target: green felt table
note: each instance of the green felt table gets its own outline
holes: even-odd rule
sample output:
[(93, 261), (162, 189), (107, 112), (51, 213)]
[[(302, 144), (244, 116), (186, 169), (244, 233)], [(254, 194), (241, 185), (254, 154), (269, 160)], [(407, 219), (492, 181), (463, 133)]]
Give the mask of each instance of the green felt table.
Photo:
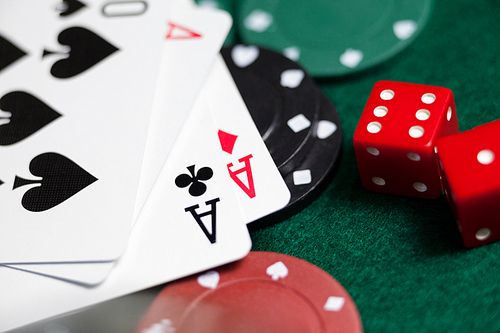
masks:
[(366, 332), (500, 332), (500, 242), (473, 249), (465, 249), (444, 195), (438, 199), (432, 200), (382, 194), (366, 191), (361, 184), (352, 142), (353, 134), (373, 85), (380, 79), (447, 87), (454, 93), (460, 131), (467, 130), (500, 117), (500, 2), (492, 0), (469, 1), (465, 0), (436, 0), (427, 26), (413, 43), (399, 55), (379, 66), (363, 73), (347, 77), (317, 80), (320, 87), (336, 106), (342, 122), (343, 138), (343, 151), (338, 172), (324, 192), (304, 210), (287, 220), (276, 225), (252, 232), (253, 250), (279, 252), (299, 257), (315, 264), (334, 276), (348, 291), (358, 307)]

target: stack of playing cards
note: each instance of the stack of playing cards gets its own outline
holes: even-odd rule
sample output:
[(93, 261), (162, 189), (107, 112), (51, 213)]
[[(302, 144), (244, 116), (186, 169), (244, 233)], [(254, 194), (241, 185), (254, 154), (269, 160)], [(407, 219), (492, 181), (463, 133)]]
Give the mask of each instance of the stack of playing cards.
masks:
[(7, 330), (153, 286), (242, 258), (250, 251), (251, 243), (246, 224), (282, 208), (289, 202), (290, 194), (258, 132), (219, 52), (231, 25), (231, 18), (225, 12), (198, 8), (188, 0), (4, 0), (0, 13), (0, 199), (0, 283), (2, 290), (0, 304), (0, 330)]

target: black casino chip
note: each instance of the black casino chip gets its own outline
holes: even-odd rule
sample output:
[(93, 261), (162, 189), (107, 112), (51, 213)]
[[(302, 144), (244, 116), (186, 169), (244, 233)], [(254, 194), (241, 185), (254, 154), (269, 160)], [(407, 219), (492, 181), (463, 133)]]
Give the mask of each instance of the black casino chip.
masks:
[(251, 230), (263, 227), (285, 219), (299, 212), (312, 202), (326, 187), (330, 183), (334, 176), (339, 163), (342, 143), (342, 135), (339, 116), (334, 106), (327, 96), (319, 91), (320, 113), (318, 121), (313, 126), (313, 134), (308, 140), (308, 145), (307, 153), (303, 159), (290, 164), (295, 166), (288, 171), (283, 168), (280, 172), (284, 179), (291, 193), (291, 198), (289, 204), (281, 210), (249, 224)]
[(249, 230), (255, 230), (281, 221), (299, 212), (312, 202), (326, 187), (330, 183), (334, 176), (339, 163), (342, 143), (342, 135), (339, 116), (334, 106), (327, 96), (319, 91), (320, 113), (318, 121), (313, 126), (313, 132), (305, 146), (307, 146), (307, 155), (298, 161), (290, 161), (291, 168), (282, 167), (280, 171), (291, 193), (291, 197), (290, 201), (286, 207), (278, 211), (253, 222), (248, 225)]
[[(342, 143), (342, 134), (339, 117), (333, 104), (319, 89), (311, 78), (298, 64), (278, 53), (253, 46), (242, 46), (238, 45), (231, 48), (224, 48), (221, 52), (255, 123), (262, 137), (291, 193), (291, 199), (287, 206), (281, 210), (248, 224), (249, 229), (253, 230), (279, 222), (299, 212), (315, 199), (333, 178), (340, 155)], [(283, 78), (283, 73), (291, 73), (290, 82)], [(297, 84), (299, 77), (301, 82), (293, 89), (289, 87)], [(291, 128), (295, 125), (300, 130), (296, 131)]]
[(223, 48), (221, 52), (228, 67), (259, 131), (278, 169), (290, 162), (296, 156), (312, 134), (312, 125), (318, 117), (319, 107), (317, 100), (317, 89), (313, 80), (298, 64), (278, 53), (253, 46), (237, 45), (231, 48)]

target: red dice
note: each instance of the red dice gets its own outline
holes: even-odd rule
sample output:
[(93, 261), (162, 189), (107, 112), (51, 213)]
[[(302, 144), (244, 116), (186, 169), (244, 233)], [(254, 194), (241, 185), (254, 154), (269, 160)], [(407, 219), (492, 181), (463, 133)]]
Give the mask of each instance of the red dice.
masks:
[(464, 243), (465, 247), (475, 247), (500, 240), (500, 121), (495, 121), (462, 133), (439, 139), (437, 143), (438, 156), (443, 175), (443, 182), (445, 191)]
[(437, 139), (451, 134), (455, 134), (459, 132), (453, 95), (449, 89), (431, 86), (387, 81), (379, 81), (374, 86), (354, 134), (354, 147), (362, 183), (366, 189), (379, 192), (425, 198), (438, 198), (442, 193), (442, 187), (436, 154), (434, 150)]

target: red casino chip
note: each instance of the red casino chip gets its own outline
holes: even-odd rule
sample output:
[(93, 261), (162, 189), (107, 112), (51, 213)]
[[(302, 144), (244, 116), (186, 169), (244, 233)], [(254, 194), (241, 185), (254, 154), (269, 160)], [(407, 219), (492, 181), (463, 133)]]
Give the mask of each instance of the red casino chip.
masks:
[(318, 267), (304, 260), (283, 254), (268, 252), (251, 252), (248, 256), (237, 262), (171, 283), (163, 289), (153, 303), (135, 333), (230, 333), (248, 333), (253, 332), (268, 333), (351, 333), (364, 332), (360, 316), (353, 301), (345, 289), (330, 275)]

